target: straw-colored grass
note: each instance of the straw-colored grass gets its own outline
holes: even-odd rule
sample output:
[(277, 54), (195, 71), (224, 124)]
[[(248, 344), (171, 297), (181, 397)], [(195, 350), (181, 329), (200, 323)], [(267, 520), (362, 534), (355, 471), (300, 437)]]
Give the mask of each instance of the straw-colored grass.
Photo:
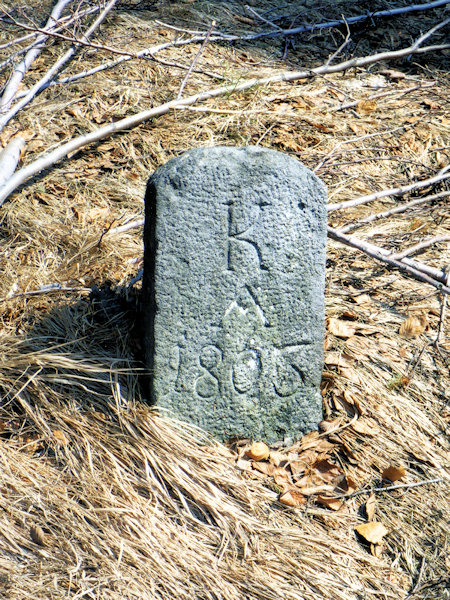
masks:
[[(7, 599), (208, 600), (359, 600), (448, 598), (448, 510), (449, 328), (440, 319), (442, 298), (430, 287), (407, 278), (333, 241), (328, 244), (326, 315), (356, 326), (354, 335), (338, 337), (328, 330), (323, 384), (324, 416), (347, 427), (328, 437), (335, 445), (331, 457), (359, 489), (381, 485), (382, 470), (394, 463), (407, 467), (400, 485), (439, 479), (437, 483), (376, 493), (375, 519), (389, 529), (378, 557), (354, 531), (365, 520), (367, 493), (348, 498), (339, 512), (318, 506), (313, 497), (299, 509), (283, 506), (269, 478), (236, 469), (236, 454), (200, 432), (156, 412), (141, 402), (139, 383), (142, 353), (138, 308), (139, 284), (126, 288), (142, 264), (142, 229), (112, 235), (105, 230), (142, 217), (145, 182), (154, 169), (186, 149), (199, 146), (256, 144), (289, 153), (313, 169), (329, 156), (317, 173), (326, 181), (332, 203), (430, 176), (448, 163), (448, 84), (444, 55), (437, 55), (289, 84), (278, 84), (216, 99), (169, 114), (82, 151), (18, 190), (0, 210), (0, 596)], [(47, 90), (0, 135), (3, 145), (18, 131), (28, 138), (24, 164), (63, 140), (174, 97), (187, 71), (150, 61), (131, 61), (76, 83)], [(171, 39), (174, 33), (154, 20), (207, 30), (213, 17), (222, 31), (258, 31), (258, 25), (235, 19), (244, 14), (240, 3), (190, 2), (125, 2), (109, 17), (96, 41), (135, 50)], [(223, 75), (227, 83), (284, 69), (321, 64), (342, 41), (342, 34), (323, 32), (304, 35), (283, 59), (282, 40), (233, 45), (208, 43), (199, 61), (199, 68)], [(448, 197), (358, 229), (358, 236), (385, 247), (402, 249), (430, 236), (448, 234)], [(438, 10), (355, 29), (351, 52), (362, 54), (401, 46), (440, 19)], [(319, 21), (359, 13), (358, 2), (324, 3), (321, 10), (299, 2), (286, 4), (284, 12)], [(335, 227), (397, 204), (393, 198), (330, 215)], [(397, 333), (406, 316), (425, 312), (429, 327), (418, 336), (407, 340)], [(112, 58), (107, 52), (83, 50), (69, 68), (73, 74)], [(436, 244), (421, 254), (419, 259), (438, 268), (450, 263), (449, 244)], [(167, 50), (163, 59), (189, 65), (199, 48), (195, 45)], [(218, 85), (208, 74), (192, 73), (185, 88), (188, 94)], [(381, 85), (393, 94), (343, 111), (336, 110), (342, 102), (367, 99)], [(40, 75), (61, 51), (60, 41), (43, 54), (31, 75)], [(97, 291), (90, 299), (88, 289), (109, 282), (118, 295)], [(379, 72), (382, 67), (404, 71), (402, 80)], [(277, 8), (278, 2), (260, 2), (258, 10)], [(44, 18), (49, 3), (39, 3), (37, 17)], [(420, 82), (434, 86), (402, 93)], [(439, 344), (426, 346), (442, 328)], [(41, 288), (58, 283), (67, 290)], [(444, 183), (425, 193), (444, 190)]]

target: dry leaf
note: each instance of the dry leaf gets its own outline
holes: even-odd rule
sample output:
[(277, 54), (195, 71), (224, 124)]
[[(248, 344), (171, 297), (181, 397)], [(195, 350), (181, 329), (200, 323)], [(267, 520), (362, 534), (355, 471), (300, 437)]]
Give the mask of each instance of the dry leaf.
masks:
[(326, 352), (324, 362), (327, 365), (332, 366), (336, 366), (351, 367), (354, 362), (355, 361), (346, 357), (348, 356), (340, 352), (332, 351), (330, 352)]
[(341, 375), (349, 381), (358, 385), (362, 384), (361, 383), (361, 380), (359, 375), (356, 369), (352, 368), (340, 367), (339, 370)]
[(283, 487), (291, 483), (289, 472), (285, 469), (281, 467), (276, 467), (273, 472), (273, 478), (276, 484), (280, 486), (281, 487)]
[(408, 338), (412, 338), (416, 337), (424, 332), (427, 326), (427, 322), (426, 315), (419, 315), (417, 316), (412, 316), (406, 319), (401, 325), (399, 329), (399, 335)]
[(102, 207), (95, 207), (89, 210), (87, 216), (87, 220), (89, 223), (98, 222), (103, 223), (111, 219), (111, 210), (107, 205)]
[(339, 417), (333, 420), (325, 420), (320, 422), (319, 425), (319, 429), (325, 433), (330, 432), (332, 432), (338, 428), (342, 421), (342, 417)]
[(375, 515), (376, 505), (376, 497), (374, 493), (371, 493), (368, 498), (365, 505), (366, 514), (369, 521), (372, 521)]
[(363, 294), (356, 296), (352, 297), (352, 299), (355, 303), (359, 305), (368, 304), (372, 303), (372, 301), (371, 297), (367, 294)]
[(385, 70), (378, 71), (382, 74), (393, 80), (401, 80), (406, 78), (406, 74), (402, 72), (397, 70), (391, 69), (383, 69)]
[(269, 457), (270, 451), (269, 447), (265, 443), (261, 442), (254, 442), (246, 452), (246, 456), (250, 458), (255, 461), (265, 460)]
[(280, 466), (282, 462), (286, 464), (287, 460), (285, 455), (281, 452), (277, 451), (271, 451), (269, 457), (270, 462), (276, 467)]
[(252, 463), (250, 459), (245, 459), (241, 458), (237, 460), (236, 465), (237, 468), (242, 471), (250, 471), (252, 467)]
[(315, 465), (315, 470), (319, 473), (322, 480), (327, 482), (331, 482), (342, 475), (342, 471), (340, 467), (327, 459), (319, 460)]
[(388, 532), (388, 530), (382, 523), (373, 521), (366, 523), (362, 524), (357, 527), (356, 526), (356, 530), (364, 539), (373, 544), (378, 544)]
[(62, 446), (66, 446), (69, 442), (68, 438), (65, 435), (61, 430), (53, 430), (52, 433), (55, 439), (58, 443), (58, 444)]
[(317, 502), (333, 510), (337, 511), (341, 509), (343, 507), (344, 503), (343, 501), (337, 498), (329, 498), (325, 496), (320, 496), (320, 494), (317, 498)]
[(275, 468), (273, 464), (266, 462), (259, 461), (257, 462), (255, 461), (252, 466), (257, 471), (263, 473), (263, 474), (268, 476), (272, 476)]
[(33, 542), (39, 545), (44, 546), (46, 545), (46, 537), (44, 532), (40, 526), (38, 525), (32, 525), (30, 528), (30, 537)]
[(383, 548), (383, 544), (381, 543), (379, 544), (370, 544), (370, 551), (373, 556), (377, 558), (380, 558)]
[(382, 478), (390, 481), (394, 482), (403, 478), (406, 474), (406, 470), (404, 466), (395, 466), (391, 465), (382, 472)]
[(290, 490), (281, 495), (279, 499), (281, 503), (291, 507), (300, 506), (307, 502), (306, 498), (299, 492), (295, 490)]
[(352, 424), (352, 429), (358, 433), (363, 434), (369, 436), (373, 436), (378, 435), (380, 431), (379, 427), (375, 423), (375, 422), (369, 419), (361, 418)]
[(363, 115), (367, 115), (375, 111), (377, 107), (377, 105), (376, 101), (372, 100), (360, 100), (356, 106), (356, 112), (359, 114)]
[(335, 489), (335, 493), (344, 494), (351, 494), (355, 491), (357, 486), (355, 481), (352, 477), (348, 476), (341, 476), (337, 485)]
[(336, 318), (330, 318), (328, 321), (328, 331), (337, 337), (346, 339), (354, 335), (356, 330), (356, 326), (355, 324), (340, 320)]
[(300, 448), (303, 450), (314, 447), (316, 444), (319, 437), (319, 433), (316, 431), (314, 431), (307, 434), (300, 439), (299, 444)]
[(301, 490), (302, 495), (308, 496), (326, 493), (327, 492), (333, 492), (333, 486), (325, 484), (319, 485), (299, 485), (298, 483), (297, 487)]

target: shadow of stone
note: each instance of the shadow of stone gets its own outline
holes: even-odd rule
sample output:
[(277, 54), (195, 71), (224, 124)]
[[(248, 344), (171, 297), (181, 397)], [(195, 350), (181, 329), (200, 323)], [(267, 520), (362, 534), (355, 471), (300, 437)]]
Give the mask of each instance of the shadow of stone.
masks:
[(52, 387), (57, 394), (60, 390), (65, 398), (72, 397), (78, 403), (89, 404), (89, 393), (80, 393), (85, 378), (86, 383), (85, 387), (93, 392), (92, 404), (106, 406), (113, 396), (111, 385), (115, 382), (120, 386), (121, 397), (126, 400), (143, 401), (143, 352), (142, 348), (139, 291), (119, 286), (115, 287), (108, 281), (100, 287), (94, 286), (89, 296), (70, 303), (62, 303), (47, 312), (43, 317), (36, 320), (28, 331), (23, 343), (24, 352), (41, 353), (47, 357), (49, 363), (41, 365), (43, 374), (57, 370), (60, 376), (54, 377), (55, 383)]

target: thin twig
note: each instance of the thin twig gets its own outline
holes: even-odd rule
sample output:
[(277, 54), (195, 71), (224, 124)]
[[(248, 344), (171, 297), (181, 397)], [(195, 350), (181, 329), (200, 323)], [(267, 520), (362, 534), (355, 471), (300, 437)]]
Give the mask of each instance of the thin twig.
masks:
[[(122, 62), (137, 59), (149, 59), (162, 64), (182, 69), (188, 69), (189, 67), (180, 63), (170, 61), (166, 61), (155, 56), (159, 52), (167, 48), (181, 46), (199, 42), (202, 38), (197, 37), (186, 40), (177, 40), (152, 47), (144, 49), (136, 53), (131, 53), (121, 56), (116, 60), (104, 63), (93, 68), (73, 75), (51, 81), (40, 88), (40, 92), (49, 87), (75, 82), (81, 79), (94, 75), (99, 72), (113, 68), (121, 64)], [(220, 80), (225, 80), (225, 77), (217, 73), (204, 70), (200, 70), (194, 69), (194, 72), (199, 72), (213, 78)], [(22, 97), (18, 93), (17, 98)]]
[(361, 490), (356, 491), (348, 494), (344, 494), (335, 496), (327, 496), (328, 498), (333, 499), (345, 499), (350, 498), (364, 494), (368, 494), (378, 492), (385, 492), (394, 490), (399, 489), (408, 489), (430, 484), (439, 483), (445, 480), (442, 476), (439, 478), (431, 479), (412, 483), (408, 484), (397, 484), (389, 486), (383, 487), (373, 487)]
[(438, 193), (425, 196), (421, 198), (418, 198), (403, 204), (382, 212), (370, 215), (353, 223), (339, 229), (340, 233), (347, 233), (357, 228), (373, 221), (382, 219), (387, 217), (405, 212), (409, 209), (424, 203), (433, 201), (442, 198), (450, 196), (450, 191), (444, 191)]
[[(62, 17), (58, 20), (58, 24), (53, 25), (49, 28), (49, 32), (54, 31), (59, 31), (60, 29), (67, 28), (69, 25), (83, 17), (99, 11), (99, 6), (93, 6), (66, 17)], [(6, 43), (0, 45), (0, 50), (2, 50), (12, 46), (37, 37), (39, 33), (35, 31), (22, 37), (13, 39)], [(36, 45), (36, 40), (32, 44), (25, 48), (21, 48), (19, 52), (24, 53)]]
[[(400, 130), (405, 130), (412, 127), (412, 124), (406, 124), (397, 127), (382, 131), (378, 131), (371, 134), (366, 134), (341, 141), (329, 151), (319, 163), (313, 168), (313, 172), (321, 171), (320, 170), (342, 146), (378, 136), (390, 135)], [(346, 149), (345, 152), (359, 152), (365, 150), (370, 150), (385, 149), (384, 148), (373, 148), (361, 148)]]
[(349, 17), (345, 20), (341, 19), (313, 25), (303, 25), (296, 28), (286, 29), (282, 29), (279, 31), (269, 31), (243, 36), (234, 36), (223, 34), (224, 39), (232, 41), (252, 41), (263, 38), (282, 37), (295, 35), (309, 31), (316, 31), (322, 29), (328, 29), (342, 26), (346, 22), (351, 25), (365, 20), (392, 16), (436, 8), (448, 4), (448, 0), (436, 0), (436, 1), (424, 4), (419, 4), (393, 9), (371, 12), (353, 17)]
[[(374, 94), (362, 99), (364, 101), (375, 100), (384, 97), (398, 94), (402, 96), (414, 91), (431, 87), (435, 86), (437, 82), (431, 82), (427, 83), (420, 83), (416, 85), (402, 90), (400, 89), (392, 89), (388, 91)], [(333, 109), (333, 111), (338, 111), (343, 110), (357, 106), (361, 100), (361, 99), (343, 104)]]
[(52, 287), (48, 286), (37, 290), (33, 290), (25, 292), (20, 292), (1, 298), (0, 299), (0, 303), (8, 301), (19, 298), (24, 298), (41, 295), (63, 293), (73, 292), (82, 293), (89, 293), (92, 291), (91, 288), (81, 287)]
[(189, 106), (208, 99), (249, 90), (258, 86), (281, 82), (288, 82), (323, 74), (341, 72), (351, 68), (365, 66), (383, 60), (397, 58), (421, 51), (426, 51), (432, 47), (418, 48), (416, 42), (414, 45), (397, 51), (385, 52), (359, 58), (355, 58), (335, 65), (323, 66), (312, 69), (290, 72), (282, 72), (266, 78), (256, 78), (237, 84), (232, 84), (208, 90), (188, 97), (170, 101), (159, 106), (144, 111), (99, 128), (86, 134), (79, 136), (60, 146), (17, 171), (0, 190), (0, 205), (2, 205), (6, 198), (16, 189), (31, 177), (54, 164), (73, 152), (92, 143), (107, 138), (115, 133), (133, 128), (150, 119), (165, 114), (174, 109), (185, 106)]
[(191, 74), (203, 51), (207, 44), (216, 23), (214, 19), (205, 37), (189, 68), (187, 73), (182, 82), (176, 99), (181, 99), (183, 91)]
[(31, 65), (40, 53), (43, 47), (42, 43), (48, 39), (49, 33), (55, 25), (66, 5), (70, 4), (70, 0), (60, 0), (54, 7), (49, 17), (45, 26), (40, 31), (41, 34), (36, 40), (32, 47), (27, 53), (23, 60), (16, 67), (13, 74), (4, 91), (0, 103), (0, 113), (6, 112), (9, 108), (11, 104), (19, 86), (22, 81), (25, 74)]
[(395, 260), (386, 255), (387, 251), (353, 237), (348, 236), (328, 226), (328, 236), (333, 239), (350, 246), (358, 249), (366, 254), (399, 270), (406, 273), (419, 281), (427, 283), (438, 289), (443, 293), (450, 294), (450, 288), (441, 281), (446, 281), (445, 274), (442, 274), (442, 279), (436, 279), (425, 274), (424, 271), (398, 260)]
[(397, 260), (400, 260), (412, 254), (416, 253), (429, 247), (437, 243), (448, 241), (450, 240), (450, 235), (444, 235), (442, 236), (436, 236), (429, 238), (402, 251), (397, 253), (390, 254), (390, 257)]
[[(4, 115), (0, 119), (0, 132), (8, 122), (25, 106), (33, 99), (43, 86), (55, 76), (66, 63), (70, 60), (77, 50), (76, 47), (71, 47), (64, 55), (60, 57), (38, 82), (35, 83), (24, 97), (19, 101)], [(96, 19), (83, 36), (82, 40), (86, 41), (101, 24), (103, 22), (107, 15), (117, 2), (117, 0), (110, 0), (110, 1)]]
[(403, 195), (411, 191), (432, 185), (446, 180), (450, 178), (450, 173), (446, 172), (450, 169), (450, 165), (442, 169), (438, 174), (430, 178), (404, 186), (385, 190), (351, 200), (328, 205), (328, 211), (331, 212), (357, 206), (362, 204), (366, 204), (375, 200), (386, 197)]

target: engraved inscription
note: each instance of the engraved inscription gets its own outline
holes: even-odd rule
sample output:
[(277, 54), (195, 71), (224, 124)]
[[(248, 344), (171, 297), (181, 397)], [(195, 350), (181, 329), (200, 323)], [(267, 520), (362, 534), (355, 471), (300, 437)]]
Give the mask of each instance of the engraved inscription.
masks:
[(203, 374), (199, 377), (197, 379), (195, 383), (195, 391), (201, 398), (212, 398), (219, 392), (219, 379), (217, 375), (216, 369), (222, 358), (222, 354), (220, 349), (213, 345), (208, 345), (202, 348), (199, 358), (199, 363), (203, 370)]
[(227, 221), (228, 225), (227, 240), (227, 270), (237, 271), (250, 259), (257, 269), (264, 270), (269, 270), (264, 264), (261, 251), (258, 245), (252, 238), (252, 228), (259, 218), (263, 206), (268, 206), (269, 203), (260, 202), (251, 206), (244, 211), (242, 207), (237, 202), (233, 200), (227, 203)]
[[(274, 346), (270, 339), (271, 327), (253, 289), (249, 286), (244, 286), (238, 294), (236, 300), (229, 305), (222, 318), (222, 326), (225, 336), (220, 344), (210, 344), (203, 346), (198, 357), (197, 376), (193, 383), (195, 393), (200, 397), (206, 399), (213, 399), (220, 393), (228, 392), (255, 396), (258, 392), (258, 384), (263, 373), (272, 382), (273, 390), (279, 397), (284, 398), (294, 395), (305, 381), (302, 371), (294, 362), (292, 356), (304, 344), (298, 345)], [(177, 368), (177, 378), (175, 384), (175, 391), (182, 392), (193, 388), (189, 384), (189, 370), (184, 359), (184, 348), (182, 344), (174, 348), (170, 364), (171, 368)]]
[(261, 369), (261, 361), (258, 353), (254, 350), (246, 350), (238, 355), (232, 369), (232, 377), (234, 388), (240, 393), (248, 393), (254, 388), (259, 378)]

